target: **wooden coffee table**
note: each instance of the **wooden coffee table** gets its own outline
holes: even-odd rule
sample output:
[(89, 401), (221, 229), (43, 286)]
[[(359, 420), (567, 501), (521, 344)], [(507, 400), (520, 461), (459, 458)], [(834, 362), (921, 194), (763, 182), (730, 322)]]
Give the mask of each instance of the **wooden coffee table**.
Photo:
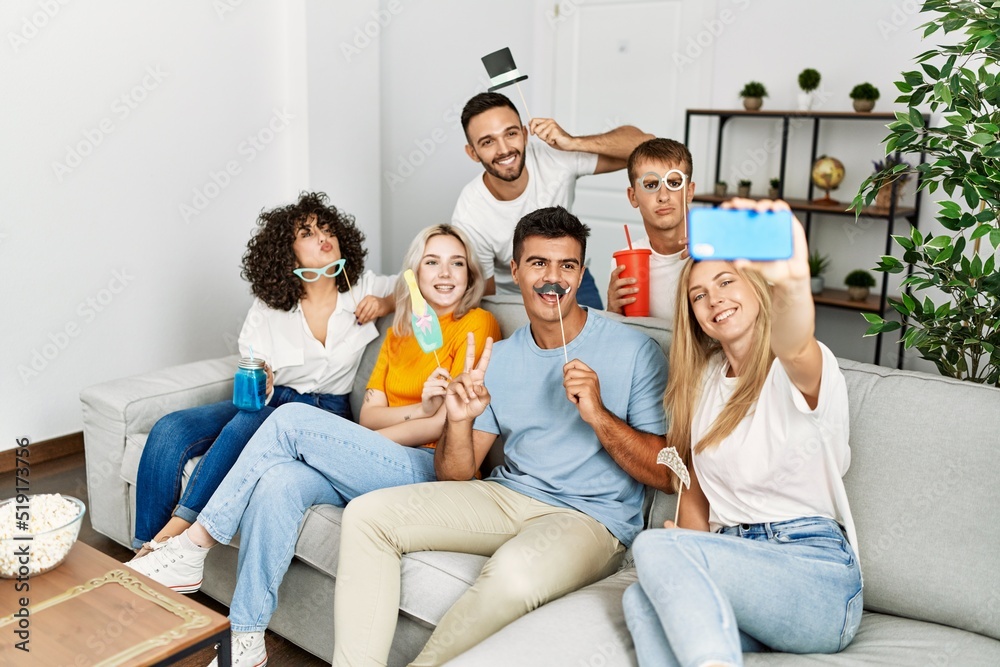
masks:
[[(14, 580), (0, 579), (0, 665), (68, 665), (86, 667), (120, 665), (166, 665), (218, 642), (219, 667), (229, 667), (231, 658), (229, 622), (226, 617), (141, 575), (85, 544), (77, 542), (65, 562), (52, 571), (29, 579), (30, 591), (17, 592)], [(19, 605), (19, 597), (29, 598), (29, 653), (16, 649)]]

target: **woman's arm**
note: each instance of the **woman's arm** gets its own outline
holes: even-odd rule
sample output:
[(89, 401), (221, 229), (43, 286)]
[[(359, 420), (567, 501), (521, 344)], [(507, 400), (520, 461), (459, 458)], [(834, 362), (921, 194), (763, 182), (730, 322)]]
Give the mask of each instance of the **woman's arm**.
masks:
[[(693, 465), (689, 465), (688, 470), (690, 478), (690, 487), (684, 490), (680, 497), (678, 512), (678, 526), (674, 525), (672, 521), (665, 521), (664, 528), (679, 527), (694, 530), (709, 531), (709, 504), (701, 488)], [(679, 482), (674, 476), (675, 482), (679, 486)]]
[[(424, 383), (421, 402), (403, 406), (389, 407), (385, 392), (370, 388), (366, 392), (359, 419), (359, 424), (372, 430), (380, 430), (392, 426), (403, 425), (419, 420), (433, 419), (440, 412), (447, 386), (451, 379), (446, 370), (440, 367), (435, 369)], [(437, 436), (417, 444), (425, 444), (436, 440), (444, 426), (443, 418)]]
[(400, 445), (407, 446), (420, 446), (435, 442), (441, 437), (445, 427), (445, 410), (443, 405), (434, 416), (426, 418), (413, 419), (379, 429), (377, 432)]

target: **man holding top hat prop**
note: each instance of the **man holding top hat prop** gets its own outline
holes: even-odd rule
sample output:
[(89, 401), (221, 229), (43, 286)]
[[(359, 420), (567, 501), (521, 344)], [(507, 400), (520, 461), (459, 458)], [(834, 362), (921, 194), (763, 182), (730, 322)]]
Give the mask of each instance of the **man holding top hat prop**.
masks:
[[(626, 549), (642, 528), (643, 484), (666, 489), (668, 477), (656, 462), (666, 428), (662, 399), (666, 381), (666, 361), (658, 344), (642, 333), (580, 307), (575, 298), (582, 279), (588, 228), (562, 207), (553, 207), (528, 213), (516, 226), (510, 271), (523, 299), (529, 322), (506, 339), (486, 348), (477, 364), (472, 348), (463, 372), (448, 385), (446, 400), (447, 426), (434, 457), (438, 482), (381, 490), (353, 499), (343, 515), (335, 610), (335, 666), (386, 664), (399, 612), (399, 582), (402, 553), (440, 549), (490, 556), (475, 584), (445, 614), (412, 666), (441, 665), (536, 607), (616, 572)], [(498, 437), (503, 441), (503, 462), (482, 479), (473, 479)]]
[[(527, 79), (516, 68), (508, 50), (504, 49), (483, 59), (494, 84), (489, 92), (476, 95), (464, 106), (461, 119), (467, 140), (465, 150), (469, 157), (483, 166), (484, 173), (475, 177), (461, 192), (453, 213), (452, 222), (467, 232), (476, 246), (487, 279), (486, 294), (519, 294), (506, 268), (512, 259), (512, 241), (515, 224), (525, 215), (537, 209), (554, 206), (573, 207), (576, 179), (585, 175), (606, 173), (624, 168), (629, 155), (638, 144), (653, 137), (632, 126), (622, 126), (602, 134), (589, 136), (571, 136), (554, 119), (533, 117), (525, 127), (514, 104), (505, 95), (492, 91)], [(600, 293), (586, 268), (577, 299), (581, 305), (603, 309)], [(533, 135), (540, 141), (529, 141), (529, 134)]]

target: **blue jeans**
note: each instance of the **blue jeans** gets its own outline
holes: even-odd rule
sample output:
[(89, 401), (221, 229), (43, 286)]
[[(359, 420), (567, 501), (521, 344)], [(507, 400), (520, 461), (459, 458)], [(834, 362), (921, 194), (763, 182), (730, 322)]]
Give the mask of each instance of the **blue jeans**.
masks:
[[(275, 408), (286, 403), (302, 403), (313, 405), (351, 420), (351, 410), (348, 395), (317, 394), (301, 394), (289, 387), (276, 386), (269, 404), (257, 412), (239, 411), (230, 400), (174, 412), (159, 419), (150, 432), (139, 462), (136, 490), (136, 525), (133, 547), (138, 548), (155, 537), (173, 515), (191, 523), (195, 520), (255, 432)], [(183, 469), (189, 459), (202, 455), (179, 499)]]
[(639, 664), (692, 667), (712, 661), (742, 666), (742, 653), (772, 649), (792, 653), (836, 653), (851, 643), (860, 623), (863, 604), (861, 572), (853, 551), (836, 522), (826, 518), (809, 517), (789, 521), (725, 527), (720, 534), (678, 529), (647, 530), (640, 534), (632, 546), (639, 581), (626, 590), (623, 600), (626, 621), (633, 639)]
[(585, 268), (581, 283), (577, 293), (577, 302), (582, 305), (599, 310), (603, 310), (604, 308), (600, 292), (596, 287), (596, 283), (588, 268)]
[[(250, 441), (197, 520), (218, 541), (227, 545), (240, 530), (237, 582), (230, 608), (231, 629), (237, 633), (265, 630), (277, 604), (277, 589), (293, 557), (300, 526), (308, 507), (317, 504), (345, 505), (353, 498), (376, 489), (435, 480), (433, 449), (403, 446), (350, 421), (308, 406), (286, 405), (275, 410)], [(331, 535), (330, 550), (338, 549), (336, 537)], [(330, 613), (327, 608), (315, 613)]]

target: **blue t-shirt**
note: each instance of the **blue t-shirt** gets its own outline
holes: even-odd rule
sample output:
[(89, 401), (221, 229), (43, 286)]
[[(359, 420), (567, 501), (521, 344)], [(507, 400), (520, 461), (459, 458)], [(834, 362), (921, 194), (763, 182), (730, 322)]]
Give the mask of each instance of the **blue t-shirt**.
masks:
[[(563, 383), (563, 348), (541, 349), (531, 335), (529, 324), (495, 344), (484, 381), (492, 400), (486, 411), (476, 419), (473, 429), (500, 435), (504, 442), (504, 464), (494, 469), (487, 479), (550, 505), (576, 509), (599, 521), (627, 547), (641, 530), (644, 486), (625, 472), (604, 449), (593, 429), (581, 417), (576, 405), (567, 398)], [(663, 399), (667, 376), (666, 360), (658, 344), (644, 334), (590, 311), (581, 333), (566, 346), (569, 359), (578, 359), (597, 372), (604, 407), (635, 429), (662, 436), (666, 431)]]

